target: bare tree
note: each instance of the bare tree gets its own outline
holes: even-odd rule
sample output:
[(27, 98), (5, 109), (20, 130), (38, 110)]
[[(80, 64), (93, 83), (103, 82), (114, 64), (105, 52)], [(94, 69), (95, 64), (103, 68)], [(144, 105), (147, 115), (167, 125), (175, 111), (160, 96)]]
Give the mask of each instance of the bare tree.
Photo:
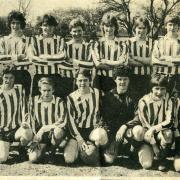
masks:
[(111, 11), (117, 13), (117, 16), (120, 26), (126, 30), (129, 36), (132, 36), (133, 32), (132, 33), (133, 24), (133, 20), (132, 13), (130, 5), (132, 1), (133, 0), (101, 0), (100, 3), (101, 4), (103, 5), (104, 11), (105, 12)]
[(30, 8), (31, 0), (18, 0), (18, 10), (23, 13), (24, 16), (28, 16)]
[(137, 2), (139, 1), (132, 0), (100, 0), (100, 2), (103, 6), (104, 10), (104, 12), (112, 11), (117, 13), (117, 16), (120, 24), (127, 32), (130, 37), (133, 33), (134, 17), (132, 17), (137, 15), (137, 16), (141, 15), (141, 11), (144, 10), (143, 16), (144, 15), (149, 19), (151, 23), (151, 34), (153, 38), (157, 38), (164, 24), (164, 19), (165, 21), (166, 16), (172, 13), (177, 15), (180, 14), (179, 8), (177, 7), (180, 7), (180, 0), (146, 0), (146, 2), (142, 2), (139, 6), (133, 9), (133, 8), (132, 4)]
[(157, 38), (161, 30), (163, 25), (164, 25), (164, 21), (167, 15), (172, 14), (178, 14), (178, 12), (176, 12), (175, 11), (176, 8), (176, 11), (178, 11), (180, 10), (176, 7), (180, 5), (180, 0), (149, 0), (150, 2), (149, 6), (147, 7), (146, 8), (147, 16), (152, 23), (152, 34), (154, 38)]

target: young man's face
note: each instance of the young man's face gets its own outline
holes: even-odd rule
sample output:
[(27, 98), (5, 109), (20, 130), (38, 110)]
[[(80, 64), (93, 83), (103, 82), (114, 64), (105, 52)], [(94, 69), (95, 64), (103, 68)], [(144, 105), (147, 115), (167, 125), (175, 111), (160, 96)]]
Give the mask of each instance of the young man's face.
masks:
[(11, 25), (11, 32), (18, 32), (22, 30), (21, 26), (21, 22), (19, 20), (13, 19), (11, 22), (10, 27)]
[(114, 36), (115, 28), (116, 27), (112, 26), (104, 25), (103, 28), (104, 32), (104, 36), (107, 37), (113, 37)]
[(125, 93), (127, 91), (129, 84), (129, 77), (125, 77), (117, 76), (115, 80), (116, 85), (118, 90), (122, 92), (123, 93)]
[(89, 78), (84, 76), (83, 74), (79, 74), (76, 80), (76, 85), (77, 83), (78, 89), (79, 89), (83, 90), (89, 87), (90, 86), (90, 82)]
[(179, 28), (177, 24), (170, 22), (169, 21), (166, 25), (167, 33), (175, 33), (176, 34), (178, 32)]
[(55, 26), (51, 26), (46, 23), (42, 23), (42, 27), (41, 25), (42, 30), (42, 34), (46, 37), (48, 37), (54, 35)]
[(155, 101), (156, 100), (160, 100), (165, 96), (166, 92), (166, 87), (158, 86), (154, 86), (152, 89), (152, 95)]
[(13, 74), (9, 73), (10, 74), (4, 74), (3, 77), (3, 86), (4, 90), (9, 90), (13, 88), (15, 80), (15, 78)]
[(135, 36), (141, 38), (146, 37), (147, 33), (147, 28), (143, 25), (139, 26), (138, 25), (135, 29)]
[(83, 35), (83, 30), (81, 26), (76, 26), (78, 27), (74, 27), (72, 28), (70, 33), (71, 33), (73, 39), (77, 41), (82, 39)]
[(48, 84), (41, 84), (40, 90), (41, 94), (41, 97), (43, 101), (47, 102), (51, 101), (53, 97), (53, 93), (54, 91), (52, 86)]

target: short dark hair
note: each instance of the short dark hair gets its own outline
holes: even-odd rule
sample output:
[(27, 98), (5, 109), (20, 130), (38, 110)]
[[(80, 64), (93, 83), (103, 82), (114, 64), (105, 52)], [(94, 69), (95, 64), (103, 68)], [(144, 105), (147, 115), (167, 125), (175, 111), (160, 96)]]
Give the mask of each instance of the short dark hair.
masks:
[(132, 72), (131, 68), (127, 67), (122, 66), (124, 67), (119, 67), (114, 69), (113, 74), (113, 79), (115, 80), (118, 76), (121, 77), (126, 77), (130, 78), (132, 74)]
[(2, 70), (1, 76), (4, 76), (6, 74), (12, 74), (14, 77), (16, 73), (15, 68), (14, 66), (4, 66)]
[(85, 22), (82, 18), (78, 17), (73, 19), (72, 19), (69, 24), (69, 29), (71, 32), (72, 28), (74, 28), (80, 26), (83, 30), (84, 32), (85, 30)]
[(91, 74), (91, 70), (86, 69), (82, 68), (78, 68), (80, 69), (76, 70), (75, 77), (77, 78), (79, 74), (81, 74), (86, 77), (91, 81), (91, 76), (92, 76)]
[(154, 86), (158, 86), (168, 88), (168, 79), (165, 75), (159, 74), (153, 74), (150, 81), (150, 90), (151, 88), (151, 91)]
[(140, 26), (141, 25), (145, 26), (147, 29), (147, 35), (150, 31), (150, 24), (148, 19), (143, 17), (138, 17), (140, 16), (134, 18), (134, 22), (133, 31), (135, 32), (136, 27)]
[(41, 85), (45, 85), (46, 84), (52, 86), (54, 90), (55, 83), (54, 85), (54, 83), (52, 79), (53, 78), (47, 77), (42, 77), (38, 82), (38, 86), (40, 89)]
[(104, 25), (109, 26), (114, 26), (115, 28), (114, 35), (117, 36), (118, 34), (119, 26), (118, 25), (117, 18), (111, 13), (107, 13), (103, 15), (101, 22), (101, 27), (103, 34), (104, 32), (104, 28), (103, 27)]
[(26, 25), (26, 20), (24, 16), (21, 12), (13, 10), (14, 11), (11, 11), (8, 15), (7, 22), (8, 20), (8, 27), (10, 28), (11, 27), (11, 23), (13, 20), (17, 20), (20, 21), (20, 25), (22, 29), (24, 29)]
[(170, 22), (178, 25), (179, 27), (180, 23), (180, 19), (179, 16), (169, 15), (170, 16), (166, 16), (165, 21), (165, 25)]
[(58, 24), (58, 23), (55, 18), (54, 16), (47, 14), (45, 14), (42, 19), (40, 23), (39, 23), (41, 27), (43, 23), (45, 23), (50, 26), (57, 26)]

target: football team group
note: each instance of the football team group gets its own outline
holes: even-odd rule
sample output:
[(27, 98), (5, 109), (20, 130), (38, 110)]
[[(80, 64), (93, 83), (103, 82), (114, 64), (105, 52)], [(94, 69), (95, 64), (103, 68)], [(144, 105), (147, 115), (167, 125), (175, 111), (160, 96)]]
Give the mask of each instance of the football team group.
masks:
[(70, 39), (66, 40), (60, 36), (54, 33), (58, 23), (53, 15), (45, 14), (42, 18), (40, 23), (41, 33), (30, 37), (26, 36), (23, 31), (26, 26), (26, 20), (22, 13), (13, 10), (7, 17), (7, 24), (11, 31), (9, 35), (0, 37), (0, 52), (1, 76), (2, 80), (0, 88), (0, 163), (6, 163), (13, 142), (18, 142), (19, 156), (23, 156), (33, 163), (42, 162), (44, 155), (55, 156), (58, 148), (63, 154), (65, 163), (70, 164), (76, 163), (80, 160), (87, 165), (94, 165), (113, 164), (118, 156), (126, 156), (139, 163), (145, 169), (152, 169), (154, 161), (158, 161), (158, 169), (162, 171), (167, 170), (166, 157), (173, 157), (175, 171), (180, 171), (180, 100), (179, 96), (180, 86), (180, 42), (178, 35), (180, 20), (178, 16), (167, 16), (165, 23), (166, 34), (155, 41), (149, 36), (151, 28), (148, 19), (141, 17), (136, 17), (133, 28), (134, 36), (124, 40), (118, 36), (119, 30), (117, 18), (111, 13), (104, 14), (101, 21), (102, 37), (87, 42), (84, 37), (86, 23), (79, 17), (72, 19), (69, 24)]

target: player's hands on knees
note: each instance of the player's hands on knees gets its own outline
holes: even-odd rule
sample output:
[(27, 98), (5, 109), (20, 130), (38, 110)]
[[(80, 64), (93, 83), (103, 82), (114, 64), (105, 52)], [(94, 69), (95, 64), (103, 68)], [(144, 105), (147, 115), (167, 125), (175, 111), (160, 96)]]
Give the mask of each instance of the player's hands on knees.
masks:
[(22, 122), (21, 125), (21, 127), (25, 129), (29, 129), (30, 127), (30, 125), (26, 122)]
[(36, 150), (40, 150), (41, 149), (40, 144), (40, 143), (36, 141), (32, 141), (28, 146), (29, 146), (28, 151), (28, 153), (34, 152)]
[(149, 142), (150, 144), (151, 142), (154, 137), (155, 130), (152, 126), (151, 128), (146, 131), (148, 132), (146, 132), (144, 137), (145, 141)]
[(87, 146), (86, 142), (83, 142), (80, 148), (81, 148), (81, 152), (82, 150), (85, 151), (88, 149), (88, 144)]
[(82, 138), (81, 140), (77, 140), (79, 147), (81, 151), (87, 151), (85, 150), (89, 147), (88, 146), (84, 140)]
[(116, 141), (118, 141), (119, 142), (124, 140), (124, 137), (127, 130), (127, 126), (126, 125), (122, 125), (119, 129), (116, 134)]

